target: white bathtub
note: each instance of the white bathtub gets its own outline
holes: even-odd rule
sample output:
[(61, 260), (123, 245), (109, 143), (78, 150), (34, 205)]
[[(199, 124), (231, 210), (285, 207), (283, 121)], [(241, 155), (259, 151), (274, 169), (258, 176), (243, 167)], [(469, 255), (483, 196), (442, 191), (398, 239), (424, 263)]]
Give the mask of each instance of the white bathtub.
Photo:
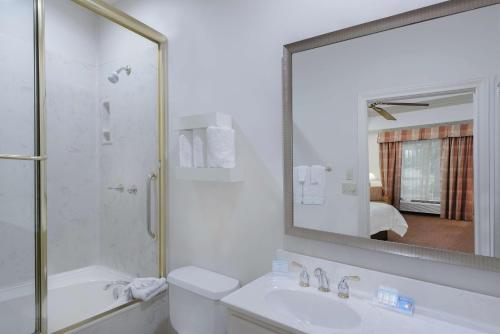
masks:
[[(127, 301), (123, 298), (115, 300), (113, 296), (113, 289), (104, 290), (104, 286), (111, 281), (122, 280), (130, 281), (133, 277), (101, 266), (91, 266), (80, 269), (49, 276), (48, 293), (48, 321), (49, 333), (59, 330), (121, 305)], [(33, 333), (35, 317), (35, 308), (33, 302), (33, 282), (0, 291), (0, 332), (7, 331), (11, 333)]]
[(129, 281), (133, 278), (126, 274), (101, 266), (91, 266), (80, 269), (50, 276), (48, 283), (48, 323), (49, 333), (62, 329), (86, 319), (109, 310), (126, 303), (126, 299), (122, 298), (115, 300), (113, 297), (113, 289), (104, 290), (105, 285), (111, 281), (122, 280)]

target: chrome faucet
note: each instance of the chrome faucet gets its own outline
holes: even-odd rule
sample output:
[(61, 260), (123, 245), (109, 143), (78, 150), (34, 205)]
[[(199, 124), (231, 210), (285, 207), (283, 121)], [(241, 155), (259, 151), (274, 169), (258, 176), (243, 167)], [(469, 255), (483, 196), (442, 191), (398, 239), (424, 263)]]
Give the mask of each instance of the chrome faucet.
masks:
[(360, 277), (358, 276), (344, 276), (338, 285), (338, 296), (341, 298), (345, 299), (349, 298), (350, 294), (350, 289), (348, 283), (349, 279), (351, 281), (360, 281)]
[(295, 261), (293, 261), (292, 264), (298, 266), (300, 269), (301, 267), (301, 272), (299, 276), (299, 285), (302, 287), (308, 287), (310, 286), (309, 281), (310, 277), (308, 273), (307, 268), (303, 265)]
[(321, 268), (316, 268), (314, 271), (314, 275), (317, 277), (318, 281), (318, 290), (322, 291), (323, 292), (329, 292), (330, 290), (329, 285), (329, 281), (325, 271)]

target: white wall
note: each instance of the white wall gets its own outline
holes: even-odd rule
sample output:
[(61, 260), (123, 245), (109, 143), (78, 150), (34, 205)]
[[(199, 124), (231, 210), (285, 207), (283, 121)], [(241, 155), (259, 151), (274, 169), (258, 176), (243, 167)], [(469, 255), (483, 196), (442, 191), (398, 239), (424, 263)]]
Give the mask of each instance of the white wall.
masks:
[[(169, 92), (168, 105), (170, 118), (194, 113), (219, 111), (231, 114), (238, 125), (245, 142), (240, 150), (244, 151), (245, 182), (241, 184), (215, 184), (195, 183), (176, 180), (172, 173), (169, 178), (169, 268), (190, 264), (195, 264), (233, 276), (246, 282), (269, 270), (275, 248), (283, 246), (287, 249), (351, 264), (452, 286), (499, 295), (498, 274), (454, 266), (446, 265), (292, 237), (284, 235), (282, 184), (282, 144), (281, 65), (282, 45), (290, 42), (430, 4), (437, 1), (421, 1), (403, 2), (394, 0), (335, 2), (324, 0), (316, 1), (313, 6), (306, 0), (245, 1), (161, 0), (122, 1), (118, 5), (132, 15), (166, 34), (169, 39)], [(169, 152), (174, 152), (176, 134), (171, 128)]]

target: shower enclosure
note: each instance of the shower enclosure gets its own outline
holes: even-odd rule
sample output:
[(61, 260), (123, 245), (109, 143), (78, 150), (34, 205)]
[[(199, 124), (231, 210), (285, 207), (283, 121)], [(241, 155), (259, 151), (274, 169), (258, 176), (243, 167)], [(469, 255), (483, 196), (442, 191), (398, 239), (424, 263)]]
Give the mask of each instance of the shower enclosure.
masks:
[(166, 190), (164, 73), (165, 69), (165, 36), (100, 0), (2, 0), (0, 4), (0, 143), (0, 333), (62, 333), (132, 304), (120, 291), (123, 283), (139, 276), (165, 276), (165, 216)]

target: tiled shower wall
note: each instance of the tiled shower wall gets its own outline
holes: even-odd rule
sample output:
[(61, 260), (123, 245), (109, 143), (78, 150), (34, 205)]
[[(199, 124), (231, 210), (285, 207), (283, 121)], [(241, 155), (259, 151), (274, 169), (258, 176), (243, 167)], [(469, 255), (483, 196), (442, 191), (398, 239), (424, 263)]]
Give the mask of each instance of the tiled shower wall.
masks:
[[(155, 275), (157, 266), (157, 242), (146, 234), (146, 197), (145, 184), (147, 175), (156, 168), (157, 139), (156, 106), (156, 49), (152, 43), (146, 43), (142, 38), (99, 18), (70, 1), (46, 0), (47, 141), (48, 149), (48, 263), (49, 275), (100, 263), (136, 275)], [(34, 239), (33, 162), (4, 161), (0, 166), (0, 264), (3, 269), (0, 278), (0, 289), (34, 280)], [(15, 34), (0, 34), (0, 51), (0, 92), (3, 92), (0, 132), (0, 153), (33, 154), (33, 65), (32, 27), (18, 17), (19, 24), (24, 24)], [(112, 139), (112, 145), (103, 145), (101, 141), (102, 101), (110, 102)], [(109, 74), (124, 65), (132, 65), (133, 71), (129, 77), (122, 73), (117, 84), (111, 85), (107, 79)], [(121, 193), (107, 189), (122, 183), (127, 189), (134, 185), (138, 188), (137, 194)], [(26, 8), (26, 21), (32, 18), (30, 8)], [(133, 41), (135, 47), (127, 49), (129, 41)], [(154, 195), (152, 205), (157, 206), (157, 199)]]
[[(149, 46), (146, 50), (142, 48), (137, 52), (130, 52), (122, 56), (114, 57), (111, 61), (100, 64), (99, 88), (102, 111), (104, 101), (108, 103), (111, 122), (111, 145), (101, 145), (100, 172), (102, 184), (101, 191), (101, 209), (100, 242), (102, 263), (110, 267), (138, 276), (156, 276), (158, 267), (157, 250), (157, 240), (153, 240), (147, 233), (146, 224), (146, 177), (157, 168), (157, 117), (156, 108), (157, 104), (156, 79), (157, 72), (156, 59), (156, 48)], [(117, 84), (110, 84), (105, 74), (111, 73), (118, 68), (127, 65), (133, 68), (130, 76), (122, 74)], [(156, 221), (157, 195), (157, 188), (153, 186), (151, 207), (153, 230), (157, 231)], [(107, 186), (115, 186), (121, 183), (127, 190), (122, 193), (107, 190)], [(132, 194), (126, 191), (135, 185), (137, 192)]]
[[(0, 264), (1, 271), (0, 280), (0, 289), (33, 279), (34, 271), (34, 240), (33, 236), (34, 228), (34, 211), (33, 192), (34, 166), (33, 162), (1, 160), (0, 165)], [(33, 154), (33, 86), (32, 63), (32, 48), (28, 37), (15, 36), (2, 34), (0, 30), (0, 92), (0, 153), (7, 154)], [(13, 137), (20, 138), (15, 141), (9, 139)]]
[(47, 98), (47, 152), (49, 157), (47, 173), (48, 189), (48, 263), (49, 275), (99, 263), (99, 223), (100, 200), (98, 128), (98, 118), (96, 110), (98, 97), (97, 80), (97, 55), (96, 46), (98, 37), (97, 20), (94, 15), (77, 7), (73, 3), (54, 0), (50, 0), (46, 2)]
[[(67, 15), (52, 19), (59, 24), (57, 33), (61, 47), (59, 54), (49, 53), (48, 70), (48, 87), (49, 151), (53, 149), (52, 158), (48, 168), (49, 194), (49, 265), (52, 274), (95, 264), (101, 264), (137, 276), (156, 275), (157, 263), (157, 241), (151, 239), (146, 232), (146, 176), (157, 167), (156, 70), (156, 49), (152, 43), (71, 3), (65, 4), (55, 0), (53, 7)], [(109, 112), (111, 140), (108, 144), (102, 141), (102, 127), (103, 114)], [(109, 82), (107, 77), (121, 66), (132, 66), (131, 76), (121, 71), (119, 80), (115, 85)], [(122, 184), (125, 190), (121, 192), (108, 189)], [(128, 192), (134, 185), (137, 189), (136, 193)], [(152, 207), (156, 205), (156, 196), (153, 196)], [(134, 47), (129, 47), (132, 40)]]

